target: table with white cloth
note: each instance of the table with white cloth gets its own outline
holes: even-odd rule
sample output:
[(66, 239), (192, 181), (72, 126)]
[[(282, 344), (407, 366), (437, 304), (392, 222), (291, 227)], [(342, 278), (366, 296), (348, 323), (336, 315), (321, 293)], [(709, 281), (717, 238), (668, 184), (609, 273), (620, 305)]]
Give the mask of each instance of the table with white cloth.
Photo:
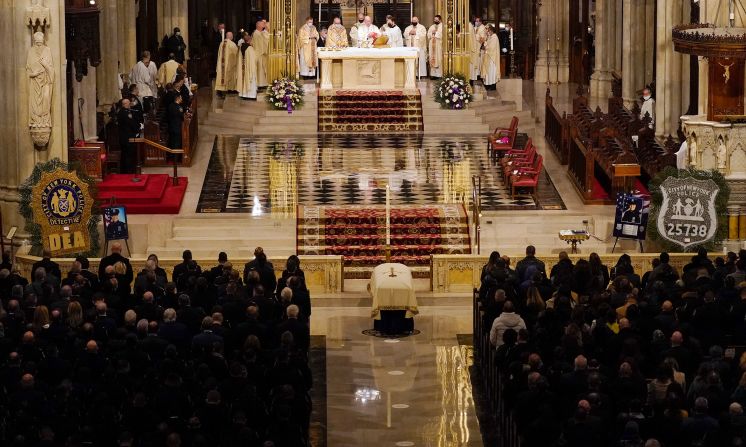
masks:
[(419, 55), (419, 48), (403, 47), (385, 48), (319, 48), (318, 57), (321, 63), (321, 70), (320, 91), (341, 89), (350, 90), (416, 90), (416, 65)]
[(397, 263), (385, 263), (375, 267), (371, 277), (370, 289), (373, 299), (371, 315), (374, 319), (374, 328), (382, 332), (393, 333), (411, 332), (413, 328), (413, 318), (418, 312), (417, 301), (411, 271), (407, 266)]

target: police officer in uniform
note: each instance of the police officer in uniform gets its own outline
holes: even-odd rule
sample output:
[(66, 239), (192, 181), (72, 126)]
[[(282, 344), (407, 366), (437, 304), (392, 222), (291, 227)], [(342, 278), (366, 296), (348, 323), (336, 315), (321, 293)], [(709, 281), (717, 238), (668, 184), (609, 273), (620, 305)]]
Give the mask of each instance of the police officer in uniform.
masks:
[(110, 218), (110, 222), (106, 229), (106, 240), (114, 240), (125, 239), (127, 236), (127, 227), (126, 223), (119, 221), (119, 216), (120, 212), (119, 208), (114, 208), (111, 213)]
[(131, 104), (130, 100), (125, 98), (121, 100), (121, 106), (117, 114), (117, 119), (120, 148), (120, 173), (135, 173), (137, 155), (135, 146), (128, 140), (136, 137), (140, 130), (140, 125), (135, 114), (131, 108)]
[(172, 149), (182, 149), (182, 126), (184, 119), (184, 109), (182, 105), (183, 99), (179, 93), (174, 96), (174, 101), (168, 106), (167, 113), (168, 135), (169, 133), (168, 146)]

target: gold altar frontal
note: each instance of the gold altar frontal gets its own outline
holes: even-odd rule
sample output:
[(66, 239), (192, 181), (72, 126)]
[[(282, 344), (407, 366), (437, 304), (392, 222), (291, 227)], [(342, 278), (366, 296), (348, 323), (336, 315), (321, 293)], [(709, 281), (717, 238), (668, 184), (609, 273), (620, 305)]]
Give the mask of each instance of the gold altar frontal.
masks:
[(321, 63), (321, 71), (320, 94), (333, 94), (335, 89), (354, 90), (401, 90), (405, 92), (416, 90), (416, 64), (418, 57), (418, 48), (349, 48), (341, 49), (323, 48), (318, 50), (318, 56)]

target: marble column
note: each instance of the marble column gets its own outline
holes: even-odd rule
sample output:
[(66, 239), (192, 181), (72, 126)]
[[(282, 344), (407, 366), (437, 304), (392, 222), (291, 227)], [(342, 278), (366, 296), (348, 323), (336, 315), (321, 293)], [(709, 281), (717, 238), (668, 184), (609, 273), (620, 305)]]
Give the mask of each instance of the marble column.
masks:
[[(73, 97), (68, 99), (73, 103), (73, 118), (74, 122), (72, 127), (75, 140), (93, 141), (97, 140), (96, 118), (97, 106), (96, 102), (97, 94), (97, 68), (88, 65), (87, 75), (79, 82), (73, 78)], [(74, 66), (72, 76), (76, 76)]]
[(569, 76), (569, 3), (564, 0), (545, 0), (541, 5), (538, 13), (540, 17), (539, 34), (539, 49), (536, 62), (534, 79), (536, 83), (558, 83), (567, 83)]
[(689, 85), (689, 57), (674, 51), (671, 33), (672, 26), (688, 22), (690, 8), (688, 3), (683, 3), (678, 0), (657, 0), (658, 10), (657, 36), (656, 71), (656, 97), (655, 118), (656, 136), (664, 137), (670, 134), (675, 136), (679, 125), (680, 116), (688, 109)]
[(187, 45), (184, 59), (189, 60), (189, 39), (188, 6), (188, 0), (158, 0), (157, 4), (158, 18), (158, 38), (160, 44), (165, 36), (171, 36), (175, 27), (179, 27), (183, 38)]
[(595, 53), (595, 66), (590, 82), (590, 103), (592, 108), (600, 107), (605, 110), (611, 93), (612, 79), (609, 63), (609, 55), (614, 53), (613, 46), (609, 46), (609, 36), (614, 34), (609, 17), (613, 15), (613, 4), (610, 4), (609, 0), (597, 0), (596, 5)]
[(656, 46), (653, 42), (654, 20), (654, 5), (652, 0), (623, 0), (622, 26), (627, 32), (623, 34), (622, 55), (622, 94), (626, 108), (631, 108), (638, 98), (637, 92), (653, 81), (653, 53)]
[(137, 60), (136, 49), (136, 4), (128, 0), (98, 0), (98, 4), (101, 11), (100, 17), (101, 53), (102, 60), (96, 71), (97, 92), (99, 105), (107, 109), (112, 104), (121, 98), (118, 81), (119, 74), (128, 73)]

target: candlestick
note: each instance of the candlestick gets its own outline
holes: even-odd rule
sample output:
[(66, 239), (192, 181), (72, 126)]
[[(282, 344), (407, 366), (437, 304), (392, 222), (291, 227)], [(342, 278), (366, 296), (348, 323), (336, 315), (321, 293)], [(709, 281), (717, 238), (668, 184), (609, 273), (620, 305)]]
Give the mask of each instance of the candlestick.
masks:
[(513, 51), (514, 49), (514, 38), (513, 29), (511, 25), (510, 32), (510, 50)]
[(386, 242), (387, 248), (390, 244), (390, 187), (387, 183), (386, 190)]

